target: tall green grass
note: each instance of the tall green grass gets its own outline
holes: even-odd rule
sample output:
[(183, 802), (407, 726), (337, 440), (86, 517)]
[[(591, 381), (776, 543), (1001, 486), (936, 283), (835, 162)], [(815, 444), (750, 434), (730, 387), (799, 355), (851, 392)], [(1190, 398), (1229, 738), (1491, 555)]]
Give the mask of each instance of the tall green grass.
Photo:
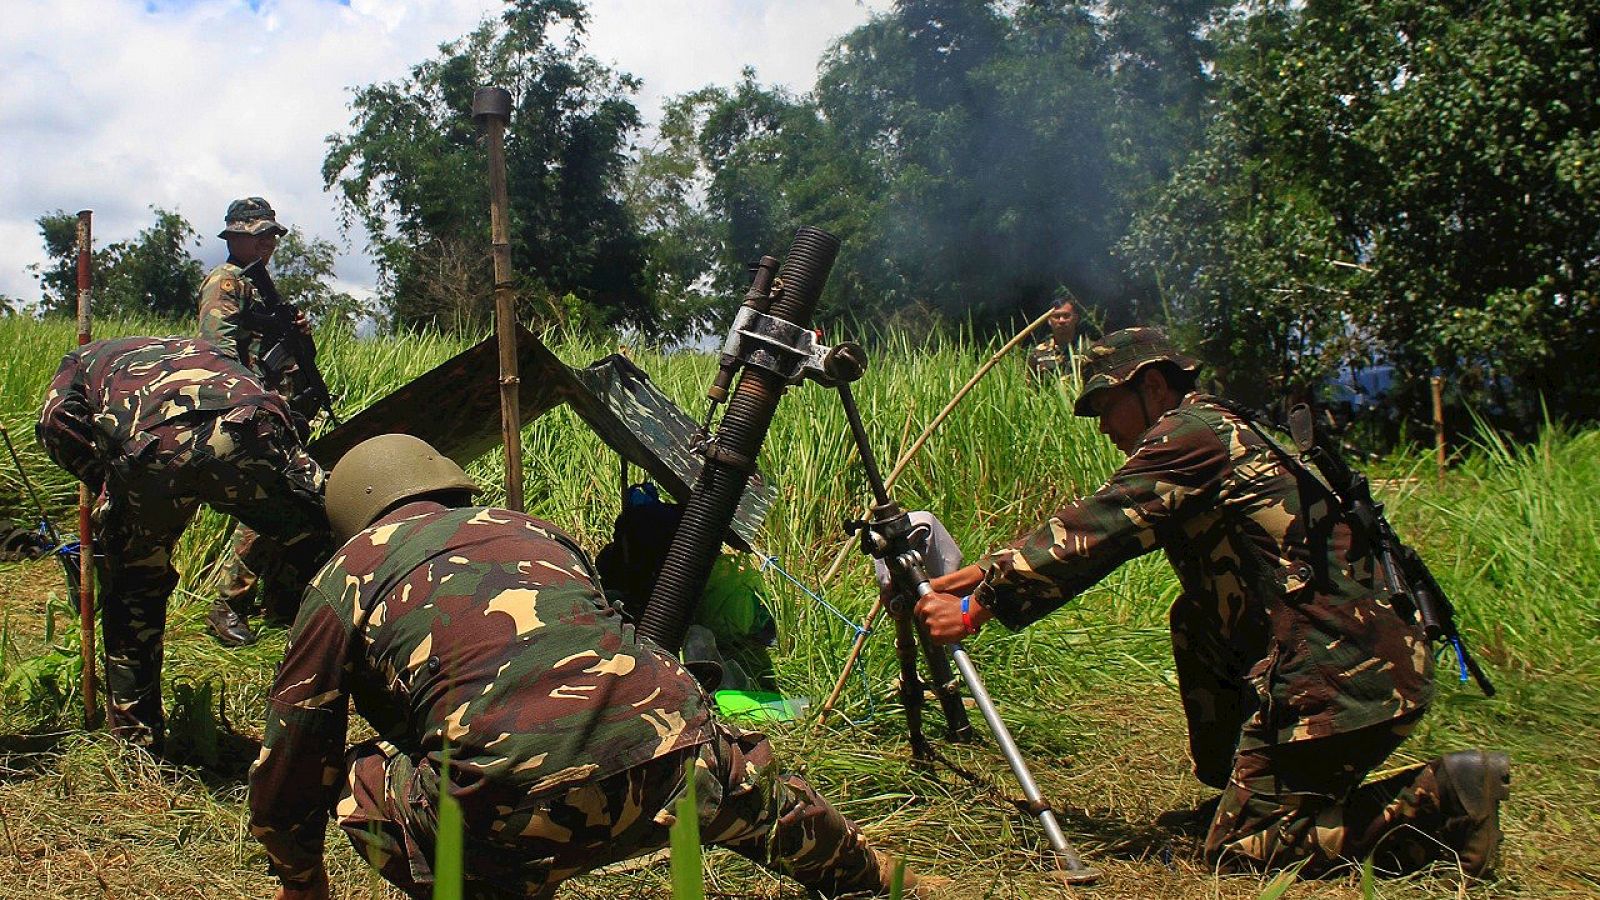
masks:
[[(1414, 538), (1462, 609), (1462, 622), (1493, 664), (1535, 669), (1596, 666), (1599, 597), (1600, 431), (1573, 433), (1552, 426), (1532, 446), (1509, 445), (1486, 433), (1440, 491), (1417, 483), (1387, 496), (1402, 532)], [(902, 476), (893, 493), (905, 506), (936, 510), (970, 557), (1033, 526), (1061, 502), (1098, 484), (1121, 460), (1091, 421), (1071, 415), (1072, 384), (1036, 389), (1026, 383), (1020, 357), (1002, 362), (961, 404)], [(786, 393), (763, 449), (760, 465), (779, 490), (758, 549), (805, 584), (815, 586), (844, 541), (840, 522), (859, 514), (869, 492), (836, 394), (808, 383)], [(1165, 632), (1164, 611), (1177, 592), (1175, 580), (1157, 554), (1118, 570), (1061, 615), (1019, 636), (985, 633), (976, 642), (997, 693), (1028, 692), (1041, 682), (1072, 684), (1097, 669), (1144, 666)], [(619, 503), (618, 459), (564, 407), (527, 427), (524, 452), (529, 511), (567, 528), (592, 549), (606, 541)], [(894, 341), (874, 353), (868, 373), (854, 389), (885, 471), (995, 347), (945, 340), (925, 348)], [(33, 445), (32, 423), (49, 377), (74, 340), (71, 321), (38, 322), (0, 317), (0, 415), (13, 432), (31, 475), (65, 522), (75, 485)], [(319, 333), (320, 360), (346, 411), (356, 411), (472, 343), (472, 336), (431, 333), (361, 341), (339, 330)], [(790, 692), (818, 697), (830, 686), (854, 629), (782, 578), (769, 577), (781, 638), (779, 670)], [(692, 417), (699, 418), (715, 363), (709, 354), (642, 351), (630, 354)], [(175, 559), (191, 595), (210, 592), (225, 529), (223, 518), (204, 511), (181, 541)], [(848, 617), (859, 621), (875, 596), (866, 559), (854, 558), (822, 593)], [(470, 467), (490, 503), (503, 501), (503, 466), (496, 453)], [(184, 323), (118, 320), (98, 323), (99, 336), (180, 332)], [(888, 640), (872, 641), (864, 666), (867, 683), (882, 687), (893, 677)], [(551, 348), (570, 364), (583, 365), (618, 348), (556, 339)], [(0, 512), (26, 516), (16, 475), (7, 468), (1, 476)], [(866, 697), (853, 687), (847, 705), (859, 713)], [(1065, 653), (1082, 664), (1067, 668), (1048, 662)]]

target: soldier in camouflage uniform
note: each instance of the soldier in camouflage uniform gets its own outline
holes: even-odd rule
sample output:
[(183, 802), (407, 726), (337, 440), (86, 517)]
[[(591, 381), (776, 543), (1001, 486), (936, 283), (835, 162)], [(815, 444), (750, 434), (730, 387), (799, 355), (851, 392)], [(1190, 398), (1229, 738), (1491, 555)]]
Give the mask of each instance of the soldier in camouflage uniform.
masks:
[(1047, 321), (1051, 334), (1050, 339), (1035, 345), (1029, 352), (1026, 365), (1030, 382), (1036, 385), (1049, 384), (1071, 372), (1079, 319), (1079, 314), (1070, 300), (1064, 300), (1051, 310)]
[[(207, 274), (201, 285), (198, 319), (198, 336), (215, 345), (226, 355), (253, 369), (268, 386), (285, 398), (292, 413), (307, 423), (319, 412), (308, 398), (300, 369), (291, 359), (272, 367), (264, 363), (278, 339), (255, 328), (245, 312), (262, 301), (249, 273), (266, 266), (286, 228), (276, 221), (274, 209), (260, 196), (233, 200), (225, 213), (225, 228), (217, 235), (228, 243), (228, 259)], [(291, 617), (303, 582), (296, 583), (277, 561), (279, 549), (247, 526), (239, 526), (224, 567), (224, 585), (206, 617), (208, 629), (225, 647), (251, 644), (258, 638), (247, 623), (259, 591), (265, 598), (269, 615)], [(297, 316), (300, 327), (310, 329), (302, 313)]]
[[(336, 536), (348, 540), (307, 590), (273, 689), (262, 752), (250, 775), (251, 831), (265, 846), (282, 885), (279, 898), (326, 898), (323, 843), (329, 811), (360, 853), (408, 896), (428, 897), (433, 880), (440, 792), (447, 789), (461, 806), (467, 897), (552, 897), (559, 882), (591, 869), (667, 846), (672, 806), (694, 779), (702, 840), (727, 847), (825, 893), (886, 890), (888, 867), (859, 831), (798, 777), (780, 773), (766, 738), (718, 723), (705, 694), (678, 661), (636, 635), (604, 600), (587, 555), (557, 527), (517, 512), (466, 506), (476, 488), (461, 469), (414, 436), (386, 435), (364, 441), (344, 456), (329, 476), (329, 509)], [(345, 748), (349, 699), (380, 736)]]
[(109, 726), (114, 733), (136, 743), (159, 747), (165, 730), (159, 688), (167, 601), (179, 578), (170, 561), (173, 547), (202, 501), (281, 542), (285, 563), (305, 581), (327, 557), (332, 545), (321, 497), (323, 472), (302, 450), (283, 401), (250, 371), (202, 341), (137, 337), (91, 343), (68, 354), (52, 381), (36, 430), (39, 441), (57, 463), (99, 492), (94, 537), (102, 608)]
[(1055, 610), (1128, 560), (1159, 548), (1166, 552), (1184, 590), (1170, 612), (1175, 661), (1197, 778), (1222, 792), (1204, 838), (1207, 854), (1230, 865), (1277, 866), (1304, 859), (1312, 873), (1373, 854), (1387, 867), (1410, 870), (1435, 859), (1457, 859), (1471, 875), (1488, 870), (1499, 842), (1498, 806), (1510, 777), (1504, 753), (1457, 752), (1362, 786), (1361, 781), (1410, 734), (1433, 697), (1433, 660), (1418, 617), (1407, 601), (1391, 598), (1371, 542), (1299, 465), (1291, 465), (1281, 441), (1226, 401), (1193, 391), (1196, 362), (1175, 351), (1158, 329), (1136, 328), (1113, 333), (1089, 347), (1076, 414), (1093, 417), (1129, 459), (1097, 492), (1064, 506), (1039, 529), (965, 569), (937, 579), (916, 610), (939, 642), (959, 641), (992, 618), (1019, 630)]

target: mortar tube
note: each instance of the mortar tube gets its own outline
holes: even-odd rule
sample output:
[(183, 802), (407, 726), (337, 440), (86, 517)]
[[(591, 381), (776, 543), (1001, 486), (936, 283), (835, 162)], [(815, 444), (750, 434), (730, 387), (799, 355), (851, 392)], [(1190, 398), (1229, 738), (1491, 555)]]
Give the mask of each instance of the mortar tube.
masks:
[[(682, 640), (751, 474), (748, 469), (708, 455), (672, 542), (637, 632), (675, 655), (681, 648)], [(839, 240), (821, 229), (805, 226), (798, 231), (779, 273), (784, 289), (768, 310), (771, 316), (807, 328), (839, 248)], [(763, 369), (747, 367), (741, 373), (716, 438), (716, 447), (753, 467), (785, 387), (782, 377)]]

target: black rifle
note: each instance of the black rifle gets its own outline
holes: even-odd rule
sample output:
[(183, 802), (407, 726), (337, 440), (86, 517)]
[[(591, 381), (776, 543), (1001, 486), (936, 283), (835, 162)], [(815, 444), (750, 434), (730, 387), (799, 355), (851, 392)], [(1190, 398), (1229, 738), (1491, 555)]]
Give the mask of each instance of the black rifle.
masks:
[(1300, 452), (1300, 458), (1310, 462), (1352, 523), (1372, 539), (1385, 575), (1386, 585), (1394, 602), (1410, 605), (1417, 611), (1429, 641), (1443, 641), (1454, 649), (1458, 662), (1460, 680), (1464, 682), (1471, 676), (1486, 696), (1493, 696), (1496, 690), (1467, 648), (1455, 622), (1454, 607), (1424, 561), (1415, 551), (1400, 540), (1385, 516), (1383, 505), (1372, 498), (1369, 480), (1317, 439), (1313, 413), (1307, 404), (1299, 404), (1291, 409), (1289, 416), (1290, 434)]
[(257, 259), (241, 269), (260, 293), (261, 303), (249, 305), (240, 311), (242, 324), (249, 331), (262, 336), (261, 364), (270, 372), (282, 372), (290, 359), (296, 364), (304, 380), (304, 387), (295, 393), (292, 406), (308, 403), (313, 417), (317, 411), (325, 411), (335, 426), (342, 424), (334, 408), (331, 392), (316, 363), (316, 348), (311, 336), (302, 331), (297, 321), (300, 310), (282, 298), (261, 260)]

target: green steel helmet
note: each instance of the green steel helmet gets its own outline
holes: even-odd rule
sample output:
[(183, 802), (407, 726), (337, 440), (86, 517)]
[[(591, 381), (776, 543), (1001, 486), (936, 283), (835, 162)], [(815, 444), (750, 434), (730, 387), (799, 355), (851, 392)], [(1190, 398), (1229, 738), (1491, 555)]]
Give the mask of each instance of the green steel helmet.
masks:
[(1074, 405), (1074, 413), (1079, 416), (1094, 417), (1090, 398), (1097, 392), (1128, 383), (1146, 366), (1161, 362), (1171, 363), (1186, 372), (1196, 372), (1200, 366), (1196, 360), (1179, 352), (1162, 329), (1155, 327), (1132, 327), (1108, 334), (1092, 344), (1084, 353), (1080, 365), (1083, 388)]
[(357, 444), (341, 457), (329, 474), (326, 485), (326, 503), (328, 516), (337, 540), (343, 543), (379, 519), (386, 510), (407, 499), (440, 492), (463, 491), (475, 494), (479, 489), (458, 464), (415, 436), (397, 433), (376, 436)]
[(234, 200), (228, 207), (225, 216), (225, 227), (217, 236), (225, 239), (229, 234), (248, 235), (256, 235), (269, 232), (281, 236), (289, 230), (277, 222), (275, 216), (275, 211), (265, 199), (260, 197), (248, 197)]

